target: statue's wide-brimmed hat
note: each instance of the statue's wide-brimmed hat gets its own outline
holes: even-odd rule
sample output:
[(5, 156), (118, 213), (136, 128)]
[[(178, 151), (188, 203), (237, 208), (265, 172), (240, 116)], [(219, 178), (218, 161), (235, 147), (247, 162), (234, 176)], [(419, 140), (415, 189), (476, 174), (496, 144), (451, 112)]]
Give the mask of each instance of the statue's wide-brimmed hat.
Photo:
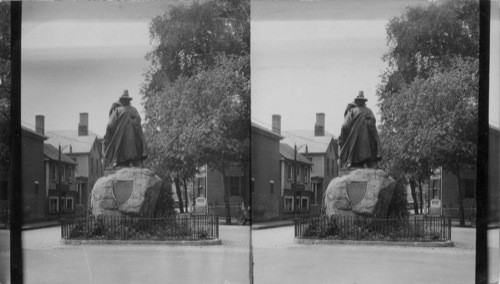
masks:
[(132, 99), (129, 95), (128, 90), (124, 90), (123, 95), (118, 99), (123, 100), (132, 100)]
[(359, 91), (359, 93), (357, 97), (356, 96), (355, 100), (361, 100), (366, 101), (369, 100), (364, 97), (364, 93), (363, 91)]

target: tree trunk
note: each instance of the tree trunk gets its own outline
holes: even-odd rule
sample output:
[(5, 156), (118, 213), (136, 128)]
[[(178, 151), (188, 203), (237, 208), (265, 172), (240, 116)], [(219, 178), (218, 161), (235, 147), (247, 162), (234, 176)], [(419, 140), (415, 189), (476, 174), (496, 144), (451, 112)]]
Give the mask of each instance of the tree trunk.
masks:
[(424, 204), (423, 193), (422, 183), (419, 179), (418, 184), (419, 182), (419, 188), (420, 204), (420, 211), (423, 215), (423, 202)]
[(460, 227), (464, 227), (465, 225), (465, 220), (464, 207), (463, 198), (462, 185), (460, 181), (459, 174), (455, 174), (455, 175), (457, 183), (458, 195), (459, 214), (460, 223)]
[(176, 193), (178, 197), (179, 202), (179, 207), (180, 213), (184, 213), (184, 210), (182, 198), (182, 193), (180, 187), (180, 181), (178, 177), (175, 177), (174, 180), (175, 185), (176, 189)]
[(189, 212), (189, 205), (188, 190), (187, 185), (186, 178), (183, 178), (183, 183), (185, 191), (185, 204), (186, 212)]
[(193, 183), (191, 184), (193, 184), (192, 193), (192, 201), (193, 209), (196, 205), (196, 197), (198, 196), (195, 196), (195, 191), (198, 189), (195, 189), (195, 178), (193, 175), (192, 179)]
[(418, 205), (416, 193), (415, 188), (415, 181), (414, 179), (410, 179), (410, 184), (412, 199), (413, 197), (414, 209), (415, 215), (418, 215), (419, 213), (418, 209)]
[(228, 186), (227, 177), (225, 171), (222, 171), (223, 180), (224, 188), (224, 196), (225, 210), (226, 220), (226, 224), (231, 224), (231, 220), (230, 205), (229, 200), (230, 202), (230, 194)]
[(431, 196), (431, 180), (429, 179), (427, 181), (428, 187), (427, 202), (428, 200), (427, 206), (427, 210), (428, 208), (427, 212), (430, 212), (430, 208)]

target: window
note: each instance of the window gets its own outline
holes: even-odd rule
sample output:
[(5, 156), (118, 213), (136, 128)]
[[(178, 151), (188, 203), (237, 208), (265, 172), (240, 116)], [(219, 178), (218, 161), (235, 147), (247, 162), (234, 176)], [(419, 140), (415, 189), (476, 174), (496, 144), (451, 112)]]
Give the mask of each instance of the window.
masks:
[(66, 204), (65, 211), (68, 212), (74, 211), (74, 208), (73, 197), (66, 197)]
[(290, 181), (292, 180), (292, 166), (291, 164), (287, 164), (287, 180)]
[(240, 180), (242, 179), (238, 176), (231, 176), (230, 178), (229, 176), (230, 196), (240, 196)]
[(68, 167), (68, 180), (71, 184), (72, 180), (72, 173), (73, 169), (72, 167)]
[(273, 194), (274, 192), (274, 180), (271, 180), (270, 183), (270, 193)]
[(302, 197), (301, 200), (301, 209), (302, 211), (306, 211), (309, 210), (309, 198), (307, 197)]
[(295, 202), (294, 207), (295, 208), (298, 210), (300, 210), (300, 204), (301, 206), (300, 202), (301, 198), (300, 196), (296, 196), (295, 198)]
[(473, 179), (461, 179), (463, 188), (464, 190), (464, 198), (475, 198), (475, 180)]
[(49, 197), (49, 213), (55, 213), (59, 212), (58, 209), (59, 200), (58, 197)]
[(303, 173), (304, 178), (304, 182), (307, 183), (308, 181), (308, 168), (306, 165), (304, 168), (304, 175)]
[(56, 171), (56, 165), (54, 164), (52, 164), (52, 180), (56, 180), (57, 178), (56, 173), (57, 169)]
[(295, 171), (296, 169), (296, 181), (300, 181), (300, 166), (297, 165)]
[(293, 211), (293, 197), (287, 196), (285, 196), (284, 203), (284, 211)]
[(61, 176), (61, 180), (64, 181), (65, 181), (65, 168), (63, 165), (61, 168), (61, 174), (60, 172)]
[(437, 198), (439, 195), (438, 190), (439, 192), (438, 186), (439, 188), (439, 180), (437, 180), (433, 179), (432, 181), (431, 179), (432, 196), (432, 199)]

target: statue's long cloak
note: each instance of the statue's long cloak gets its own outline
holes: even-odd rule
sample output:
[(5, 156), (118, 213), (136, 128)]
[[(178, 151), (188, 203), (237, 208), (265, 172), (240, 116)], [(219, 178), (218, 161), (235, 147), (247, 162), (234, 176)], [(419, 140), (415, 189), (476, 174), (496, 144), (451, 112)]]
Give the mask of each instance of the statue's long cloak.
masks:
[(360, 163), (369, 160), (375, 161), (379, 159), (380, 149), (380, 145), (378, 133), (376, 127), (376, 121), (375, 117), (370, 109), (364, 106), (357, 106), (346, 109), (346, 113), (344, 119), (341, 132), (342, 143), (340, 153), (341, 166), (349, 166), (355, 163)]
[(112, 164), (139, 159), (143, 159), (147, 157), (144, 136), (141, 124), (140, 116), (137, 110), (133, 107), (129, 105), (122, 105), (114, 103), (110, 111), (110, 115), (105, 138), (106, 147), (105, 158), (107, 164)]

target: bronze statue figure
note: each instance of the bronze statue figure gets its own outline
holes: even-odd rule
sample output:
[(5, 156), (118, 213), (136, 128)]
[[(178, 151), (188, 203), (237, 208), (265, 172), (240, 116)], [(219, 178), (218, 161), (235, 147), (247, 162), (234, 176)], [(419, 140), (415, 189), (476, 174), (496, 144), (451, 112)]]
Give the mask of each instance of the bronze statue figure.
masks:
[(146, 148), (141, 122), (141, 119), (138, 110), (129, 104), (132, 99), (129, 95), (126, 89), (123, 94), (119, 99), (119, 102), (114, 102), (109, 113), (109, 121), (107, 125), (106, 132), (104, 139), (105, 155), (106, 166), (119, 167), (127, 167), (131, 164), (135, 167), (142, 167), (143, 160), (147, 157)]
[(380, 143), (376, 125), (376, 119), (373, 113), (365, 104), (367, 100), (364, 96), (363, 91), (360, 91), (353, 103), (349, 103), (344, 114), (344, 121), (339, 139), (340, 151), (340, 157), (341, 167), (345, 168), (352, 167), (360, 167), (377, 168), (377, 162), (381, 159), (380, 152)]

